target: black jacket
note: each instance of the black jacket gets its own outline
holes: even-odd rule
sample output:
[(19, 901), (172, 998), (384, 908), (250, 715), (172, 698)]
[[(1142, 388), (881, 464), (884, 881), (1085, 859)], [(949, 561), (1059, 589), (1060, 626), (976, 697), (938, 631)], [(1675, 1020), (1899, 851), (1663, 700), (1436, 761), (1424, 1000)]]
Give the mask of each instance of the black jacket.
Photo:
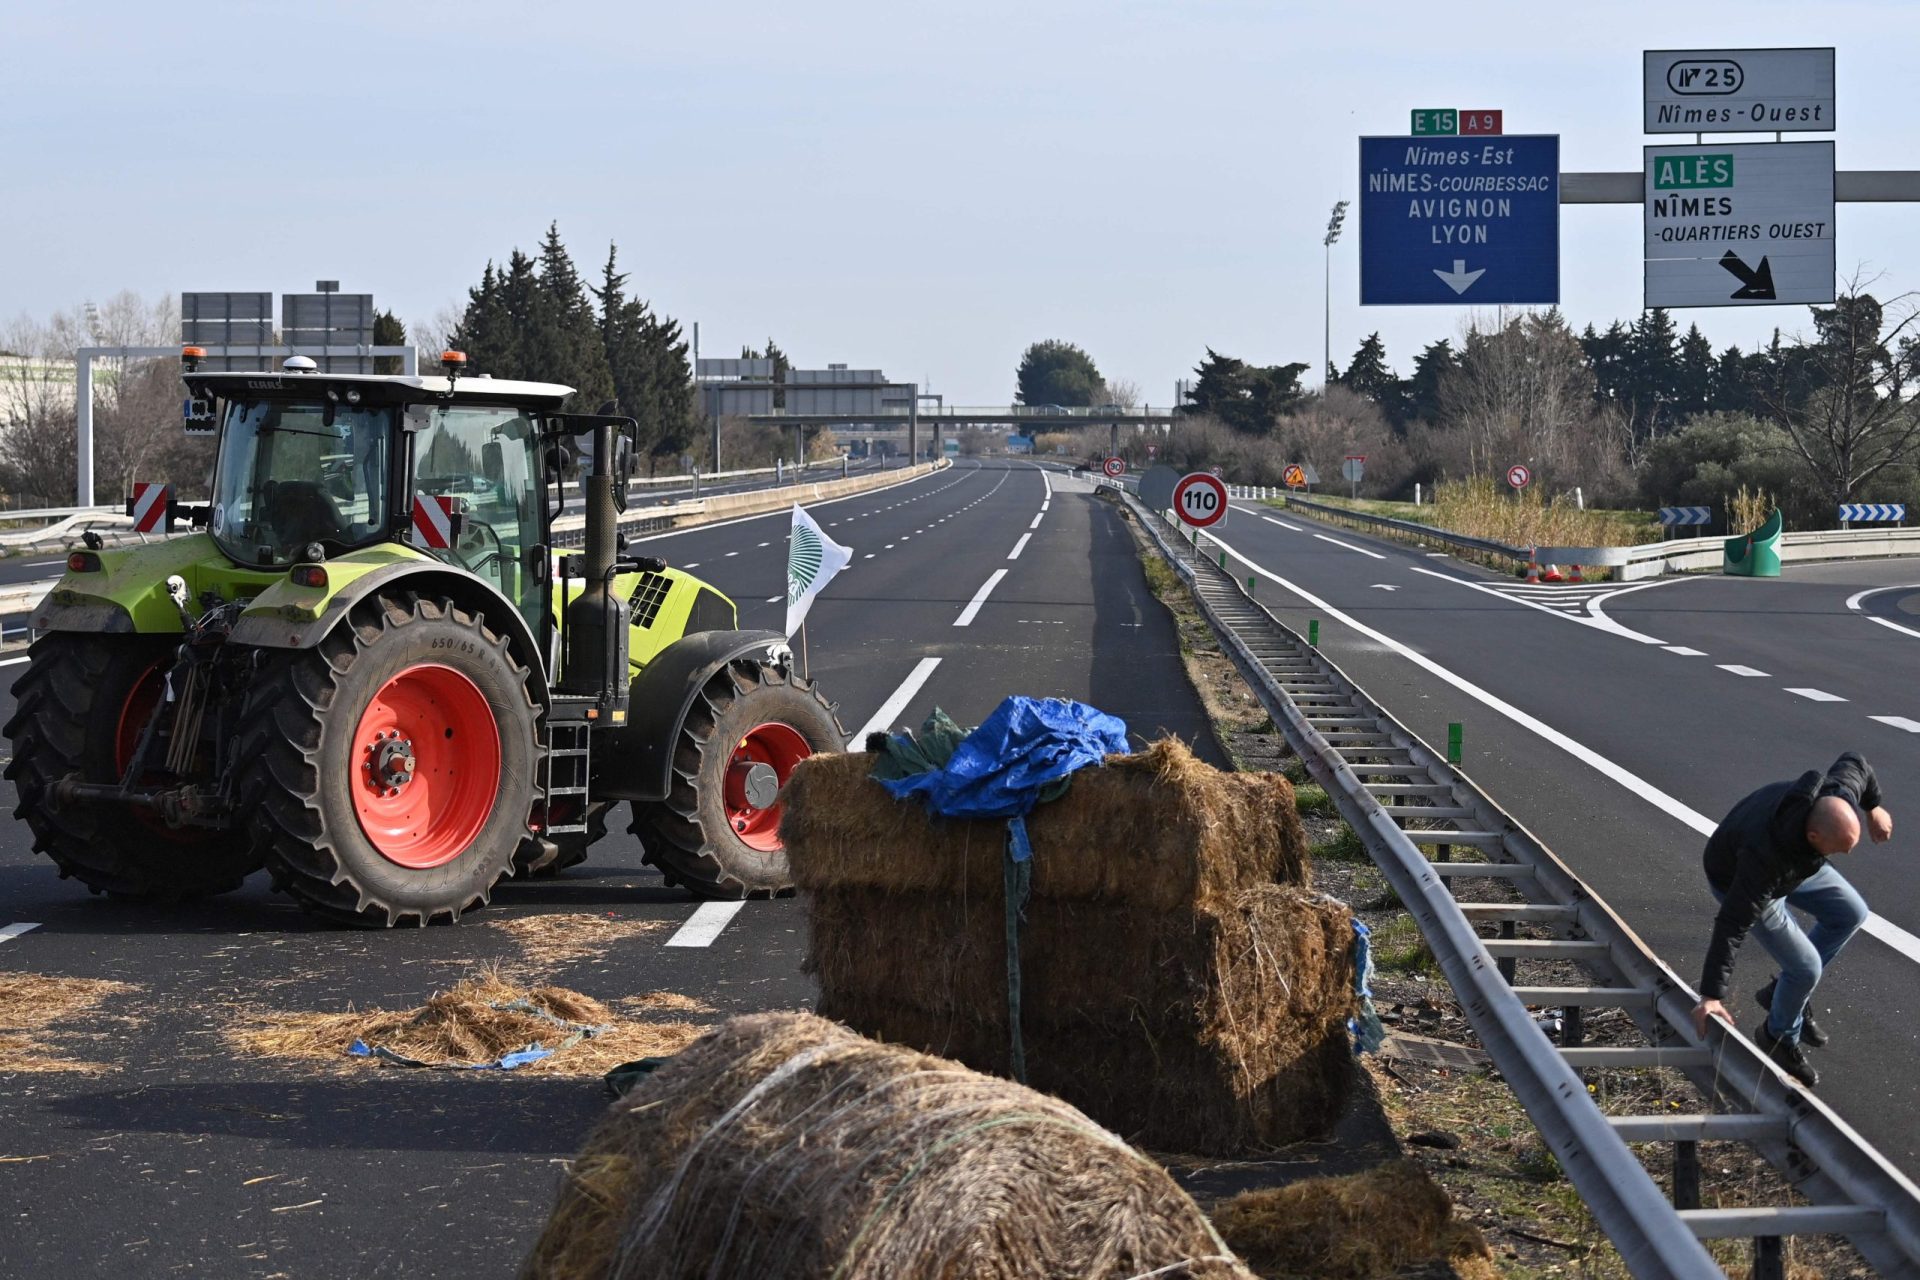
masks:
[(1826, 859), (1809, 845), (1805, 831), (1808, 815), (1817, 798), (1839, 795), (1866, 811), (1880, 806), (1882, 798), (1873, 770), (1858, 753), (1844, 753), (1825, 774), (1810, 770), (1796, 780), (1763, 786), (1737, 803), (1708, 840), (1703, 861), (1709, 883), (1723, 895), (1703, 969), (1701, 995), (1708, 999), (1727, 999), (1736, 949), (1766, 905), (1785, 896), (1825, 865)]

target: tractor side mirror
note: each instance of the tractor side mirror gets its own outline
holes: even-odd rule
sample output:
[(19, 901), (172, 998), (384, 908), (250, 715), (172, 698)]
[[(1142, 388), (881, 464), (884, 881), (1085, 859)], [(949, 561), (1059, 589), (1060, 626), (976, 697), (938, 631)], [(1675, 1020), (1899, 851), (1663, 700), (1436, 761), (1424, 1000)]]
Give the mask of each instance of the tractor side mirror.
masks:
[(617, 430), (614, 435), (614, 454), (612, 470), (614, 478), (613, 497), (616, 509), (623, 514), (628, 508), (628, 491), (636, 470), (636, 454), (631, 436), (624, 430)]

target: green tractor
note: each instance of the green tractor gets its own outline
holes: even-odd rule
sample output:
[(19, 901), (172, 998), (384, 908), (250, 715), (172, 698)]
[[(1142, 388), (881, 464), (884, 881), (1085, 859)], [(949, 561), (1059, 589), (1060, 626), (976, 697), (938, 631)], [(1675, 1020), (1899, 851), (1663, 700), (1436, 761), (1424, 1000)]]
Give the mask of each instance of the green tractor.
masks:
[[(447, 352), (442, 376), (335, 376), (296, 356), (279, 373), (201, 372), (187, 349), (188, 416), (218, 433), (211, 502), (191, 507), (167, 499), (166, 521), (186, 520), (192, 532), (131, 548), (74, 550), (65, 575), (35, 612), (30, 663), (15, 685), (8, 776), (40, 850), (95, 892), (171, 900), (231, 890), (259, 868), (307, 908), (339, 921), (376, 926), (453, 919), (486, 901), (502, 877), (553, 871), (582, 859), (616, 804), (628, 801), (645, 860), (696, 895), (729, 898), (785, 893), (792, 885), (778, 834), (779, 792), (799, 759), (844, 747), (845, 732), (778, 632), (738, 630), (736, 605), (709, 585), (654, 558), (628, 555), (618, 527), (632, 464), (632, 419), (559, 412), (570, 387), (461, 375), (465, 357)], [(584, 523), (566, 509), (574, 486), (583, 489)]]

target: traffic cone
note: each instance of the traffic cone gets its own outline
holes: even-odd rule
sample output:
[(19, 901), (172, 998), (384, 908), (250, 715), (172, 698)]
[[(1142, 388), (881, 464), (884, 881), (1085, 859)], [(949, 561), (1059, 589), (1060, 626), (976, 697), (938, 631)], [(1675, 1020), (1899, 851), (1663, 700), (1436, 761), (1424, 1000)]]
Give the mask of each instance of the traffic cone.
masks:
[(1538, 584), (1540, 580), (1540, 569), (1537, 559), (1537, 553), (1530, 550), (1526, 572), (1525, 581), (1530, 584)]
[(1560, 583), (1566, 581), (1556, 564), (1549, 563), (1543, 581), (1549, 583)]
[(1580, 565), (1575, 564), (1571, 566), (1571, 571), (1568, 581), (1576, 584), (1585, 582)]

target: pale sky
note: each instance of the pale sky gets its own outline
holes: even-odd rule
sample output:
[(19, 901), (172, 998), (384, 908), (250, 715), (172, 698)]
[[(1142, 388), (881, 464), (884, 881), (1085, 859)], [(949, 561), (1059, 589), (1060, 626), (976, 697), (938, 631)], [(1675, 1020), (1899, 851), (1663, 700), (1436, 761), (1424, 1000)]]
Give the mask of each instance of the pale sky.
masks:
[[(841, 361), (928, 383), (954, 404), (1007, 403), (1020, 351), (1043, 337), (1073, 340), (1159, 405), (1209, 346), (1256, 362), (1321, 360), (1323, 230), (1333, 201), (1355, 196), (1358, 135), (1406, 133), (1411, 107), (1501, 108), (1507, 132), (1561, 133), (1563, 170), (1638, 170), (1642, 157), (1641, 49), (1835, 45), (1838, 134), (1837, 151), (1839, 168), (1920, 169), (1911, 93), (1920, 3), (1472, 3), (976, 0), (963, 5), (725, 0), (720, 3), (124, 3), (18, 3), (0, 20), (0, 316), (41, 315), (123, 290), (306, 290), (326, 276), (415, 321), (462, 301), (488, 260), (534, 244), (555, 219), (583, 274), (594, 275), (612, 239), (643, 296), (701, 333), (702, 354), (731, 355), (771, 334), (803, 367)], [(1633, 317), (1640, 305), (1640, 206), (1567, 206), (1562, 221), (1562, 307), (1576, 325)], [(1420, 345), (1458, 330), (1463, 309), (1358, 307), (1352, 222), (1333, 259), (1332, 346), (1339, 363), (1376, 328), (1403, 374)], [(1839, 271), (1879, 273), (1881, 297), (1920, 287), (1920, 209), (1846, 204), (1837, 213)], [(1720, 346), (1806, 325), (1803, 307), (1686, 311)]]

